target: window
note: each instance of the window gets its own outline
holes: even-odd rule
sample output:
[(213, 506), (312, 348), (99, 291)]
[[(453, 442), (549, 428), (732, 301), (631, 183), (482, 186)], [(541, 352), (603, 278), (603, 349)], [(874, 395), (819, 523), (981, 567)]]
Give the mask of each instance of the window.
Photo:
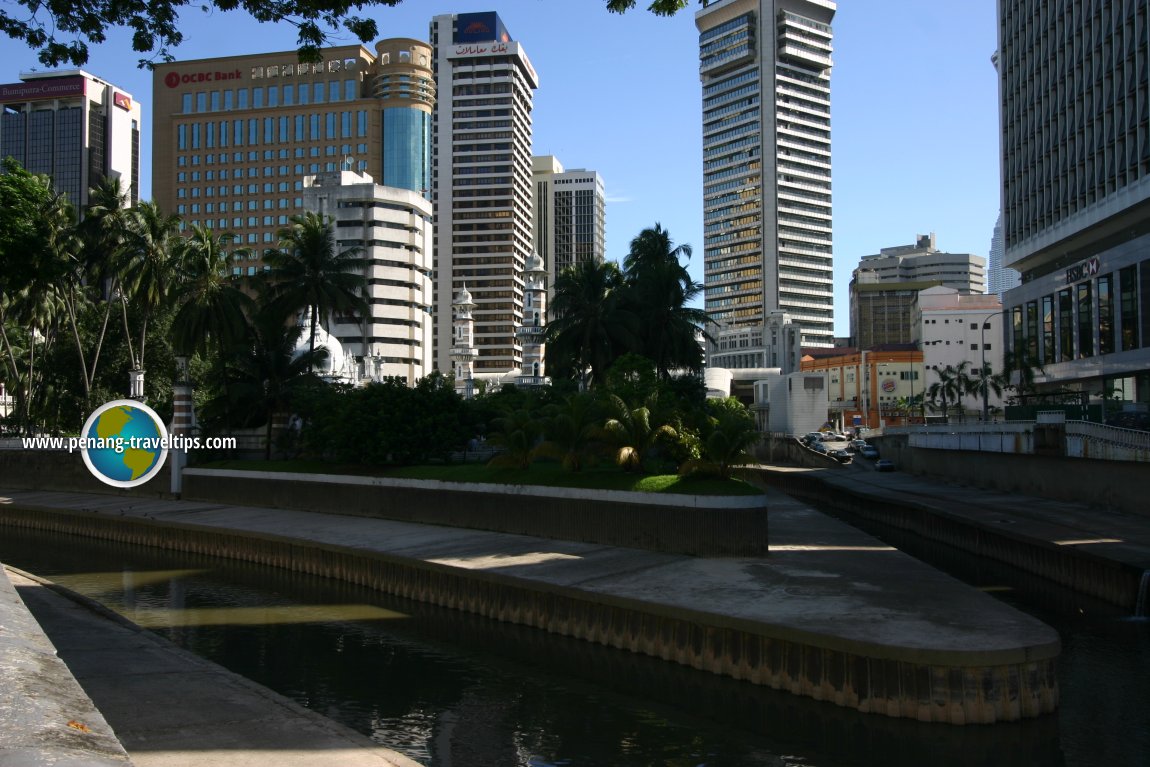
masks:
[(1094, 327), (1093, 318), (1093, 297), (1090, 282), (1076, 285), (1078, 321), (1078, 359), (1094, 356), (1093, 331)]
[(1098, 312), (1099, 354), (1109, 354), (1115, 352), (1116, 330), (1114, 319), (1113, 284), (1113, 274), (1108, 274), (1097, 278), (1097, 298)]
[(181, 101), (181, 112), (185, 114), (191, 113), (193, 110), (193, 97), (191, 93), (182, 94)]
[(294, 104), (294, 97), (295, 89), (294, 85), (282, 85), (283, 95), (283, 106), (290, 106)]

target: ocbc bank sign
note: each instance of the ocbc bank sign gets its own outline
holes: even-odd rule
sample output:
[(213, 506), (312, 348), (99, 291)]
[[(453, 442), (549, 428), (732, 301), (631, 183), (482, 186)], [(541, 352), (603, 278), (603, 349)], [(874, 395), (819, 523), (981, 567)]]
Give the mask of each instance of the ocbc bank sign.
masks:
[(237, 69), (233, 71), (212, 71), (189, 73), (170, 72), (164, 76), (164, 82), (167, 87), (172, 88), (185, 84), (226, 81), (237, 80), (241, 78), (241, 70)]

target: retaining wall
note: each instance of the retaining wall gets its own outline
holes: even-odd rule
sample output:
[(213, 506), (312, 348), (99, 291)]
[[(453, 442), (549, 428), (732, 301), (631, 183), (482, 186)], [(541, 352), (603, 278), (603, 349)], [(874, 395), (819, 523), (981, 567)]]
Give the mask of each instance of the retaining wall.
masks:
[(172, 456), (170, 455), (164, 467), (148, 482), (136, 488), (120, 489), (112, 487), (98, 480), (89, 472), (79, 452), (70, 453), (64, 450), (27, 450), (17, 449), (0, 449), (0, 485), (8, 489), (25, 490), (45, 490), (96, 493), (140, 497), (170, 498)]
[(338, 579), (409, 598), (640, 653), (865, 712), (929, 722), (965, 724), (1011, 721), (1042, 716), (1057, 708), (1056, 647), (1033, 652), (908, 651), (835, 637), (803, 635), (767, 624), (523, 580), (490, 572), (460, 571), (445, 565), (290, 538), (53, 509), (35, 509), (0, 506), (0, 523), (243, 560)]
[(872, 440), (883, 457), (894, 461), (900, 470), (922, 475), (942, 478), (984, 488), (1111, 508), (1127, 513), (1150, 516), (1150, 504), (1147, 500), (1150, 466), (1146, 463), (1037, 455), (1020, 455), (962, 450), (931, 449), (910, 447), (906, 435), (890, 435)]
[(4, 567), (0, 564), (0, 691), (0, 764), (33, 767), (56, 765), (83, 765), (87, 767), (131, 767), (131, 761), (108, 724), (56, 653), (55, 649), (13, 588)]
[(768, 551), (768, 518), (765, 496), (692, 496), (513, 485), (499, 485), (330, 475), (197, 469), (184, 471), (182, 499), (237, 505), (250, 505), (371, 517), (702, 556), (765, 556)]
[[(936, 508), (930, 508), (909, 498), (897, 499), (887, 495), (870, 494), (864, 489), (824, 483), (815, 474), (800, 472), (776, 472), (762, 468), (755, 473), (764, 483), (792, 496), (825, 508), (832, 508), (869, 520), (892, 526), (979, 556), (999, 561), (1072, 589), (1134, 610), (1143, 570), (1111, 559), (1094, 556), (1073, 547), (1059, 546), (1029, 537), (1012, 535), (1009, 530), (989, 530), (961, 517)], [(885, 442), (883, 456), (889, 454)]]

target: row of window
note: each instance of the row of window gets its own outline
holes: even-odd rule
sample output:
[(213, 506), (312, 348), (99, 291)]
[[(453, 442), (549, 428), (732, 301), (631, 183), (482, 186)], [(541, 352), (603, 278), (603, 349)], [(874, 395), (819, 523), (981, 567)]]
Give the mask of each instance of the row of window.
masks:
[(181, 112), (185, 114), (239, 110), (257, 108), (302, 105), (355, 100), (359, 98), (359, 81), (352, 79), (322, 82), (293, 84), (286, 85), (192, 92), (181, 94)]
[(359, 110), (288, 116), (214, 121), (178, 124), (177, 129), (177, 148), (181, 151), (207, 149), (287, 143), (353, 137), (365, 138), (368, 134), (368, 110)]

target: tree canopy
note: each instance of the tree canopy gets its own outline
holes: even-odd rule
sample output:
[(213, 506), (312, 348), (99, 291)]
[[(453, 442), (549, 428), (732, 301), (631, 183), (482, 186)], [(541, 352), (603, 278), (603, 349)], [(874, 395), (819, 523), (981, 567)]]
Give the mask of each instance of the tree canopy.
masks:
[[(89, 44), (102, 44), (112, 29), (131, 30), (133, 51), (142, 54), (139, 65), (147, 68), (155, 62), (172, 60), (171, 50), (183, 41), (179, 14), (189, 4), (188, 0), (92, 0), (82, 3), (45, 3), (40, 0), (16, 0), (8, 9), (0, 10), (0, 31), (38, 51), (38, 58), (45, 66), (84, 65), (89, 57)], [(260, 22), (285, 22), (297, 27), (301, 61), (318, 61), (320, 47), (326, 43), (330, 32), (343, 28), (365, 43), (377, 38), (378, 28), (374, 18), (352, 15), (352, 11), (399, 5), (400, 0), (210, 0), (191, 8), (226, 11), (241, 10)], [(656, 15), (670, 16), (687, 6), (687, 0), (653, 0), (647, 9)], [(607, 0), (608, 11), (622, 14), (636, 6), (636, 0)]]

